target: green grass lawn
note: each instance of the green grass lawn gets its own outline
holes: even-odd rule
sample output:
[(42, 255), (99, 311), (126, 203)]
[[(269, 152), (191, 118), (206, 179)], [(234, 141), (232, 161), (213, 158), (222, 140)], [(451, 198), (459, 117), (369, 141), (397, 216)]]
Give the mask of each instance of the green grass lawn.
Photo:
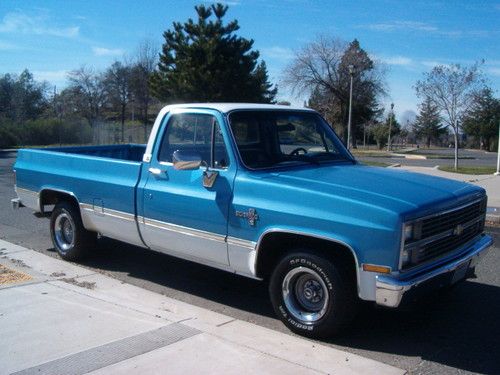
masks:
[(478, 175), (492, 174), (496, 172), (496, 168), (495, 167), (485, 166), (459, 166), (457, 171), (456, 172), (453, 166), (441, 166), (437, 169), (448, 172), (465, 174)]

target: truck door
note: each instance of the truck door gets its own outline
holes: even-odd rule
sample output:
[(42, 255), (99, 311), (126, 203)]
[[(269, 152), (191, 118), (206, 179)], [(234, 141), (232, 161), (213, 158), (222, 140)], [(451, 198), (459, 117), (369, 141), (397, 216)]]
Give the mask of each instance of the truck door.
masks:
[[(148, 175), (142, 190), (142, 215), (138, 219), (144, 241), (152, 249), (170, 254), (211, 264), (229, 265), (226, 242), (228, 211), (232, 197), (232, 190), (236, 169), (236, 163), (230, 160), (226, 147), (228, 134), (223, 134), (221, 127), (222, 118), (218, 112), (207, 110), (179, 110), (167, 115), (158, 133), (150, 164), (147, 170)], [(174, 164), (179, 157), (202, 162), (199, 167)]]

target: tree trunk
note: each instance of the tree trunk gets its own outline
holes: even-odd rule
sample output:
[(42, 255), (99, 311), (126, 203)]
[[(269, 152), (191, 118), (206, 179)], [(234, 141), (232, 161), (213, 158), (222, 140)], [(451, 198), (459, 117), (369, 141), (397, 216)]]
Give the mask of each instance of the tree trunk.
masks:
[(146, 103), (145, 108), (144, 119), (143, 123), (144, 127), (144, 142), (147, 143), (148, 139), (147, 131), (148, 117), (148, 103)]

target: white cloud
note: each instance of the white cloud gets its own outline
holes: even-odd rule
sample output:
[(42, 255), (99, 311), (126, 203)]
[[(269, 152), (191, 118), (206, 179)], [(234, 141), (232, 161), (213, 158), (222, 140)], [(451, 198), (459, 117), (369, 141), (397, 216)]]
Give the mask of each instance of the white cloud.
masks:
[(428, 61), (422, 61), (421, 64), (427, 67), (428, 67), (432, 68), (439, 65), (445, 65), (437, 61), (426, 60)]
[(93, 53), (97, 56), (119, 56), (124, 54), (124, 50), (120, 49), (112, 49), (100, 47), (92, 47), (92, 49)]
[(79, 33), (79, 26), (63, 27), (49, 26), (49, 17), (45, 14), (33, 16), (28, 15), (19, 11), (15, 12), (11, 12), (6, 14), (0, 24), (0, 33), (19, 33), (24, 34), (45, 35), (68, 38), (76, 37)]
[(405, 66), (409, 66), (413, 64), (413, 60), (410, 58), (402, 56), (392, 56), (390, 57), (381, 57), (381, 60), (385, 63), (389, 65)]
[(277, 46), (272, 46), (274, 47), (265, 48), (261, 49), (263, 55), (267, 58), (282, 60), (289, 60), (293, 58), (294, 54), (292, 50), (288, 48), (285, 48)]
[(392, 21), (392, 22), (368, 24), (366, 25), (359, 25), (358, 27), (375, 31), (388, 32), (403, 31), (425, 33), (450, 37), (463, 37), (461, 36), (477, 38), (489, 37), (496, 34), (496, 32), (489, 30), (444, 30), (434, 25), (422, 22), (414, 21)]
[(378, 23), (374, 24), (364, 25), (364, 27), (372, 30), (381, 31), (408, 30), (423, 31), (430, 32), (434, 32), (439, 31), (437, 27), (421, 22), (409, 21), (393, 21), (395, 22), (382, 23)]

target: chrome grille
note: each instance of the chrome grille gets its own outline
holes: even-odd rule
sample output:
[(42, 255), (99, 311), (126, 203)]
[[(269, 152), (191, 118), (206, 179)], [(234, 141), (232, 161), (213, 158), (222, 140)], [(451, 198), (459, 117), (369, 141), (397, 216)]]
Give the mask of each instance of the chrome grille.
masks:
[(421, 222), (421, 234), (419, 239), (405, 245), (405, 248), (411, 249), (411, 263), (402, 268), (407, 269), (443, 256), (454, 251), (471, 240), (476, 236), (483, 232), (487, 202), (485, 198), (460, 208), (422, 219)]
[(458, 225), (467, 223), (485, 213), (486, 207), (486, 199), (483, 200), (462, 208), (458, 210), (445, 213), (441, 215), (431, 217), (422, 221), (422, 231), (421, 238), (424, 239), (452, 229)]

